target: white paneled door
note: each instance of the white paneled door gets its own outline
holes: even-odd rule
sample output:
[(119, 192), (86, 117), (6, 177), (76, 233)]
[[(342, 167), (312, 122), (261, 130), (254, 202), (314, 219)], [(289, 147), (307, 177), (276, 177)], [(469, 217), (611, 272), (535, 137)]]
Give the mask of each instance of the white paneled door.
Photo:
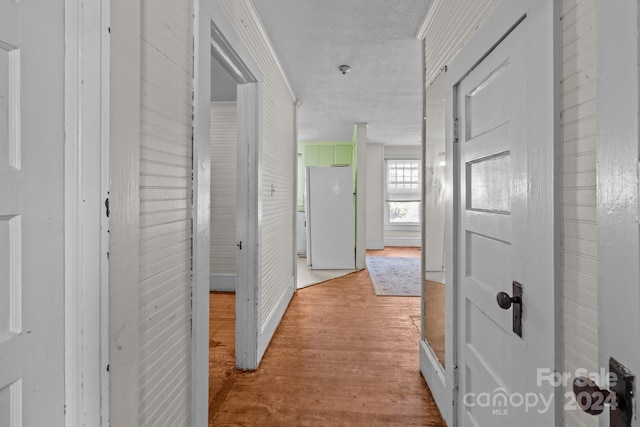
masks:
[(63, 120), (64, 105), (63, 65), (64, 53), (63, 0), (40, 0), (26, 1), (0, 0), (0, 425), (9, 427), (30, 426), (62, 426), (64, 422), (63, 261)]
[[(528, 31), (533, 27), (528, 17), (524, 19), (493, 47), (458, 83), (456, 93), (457, 108), (458, 168), (457, 212), (458, 230), (457, 286), (458, 334), (458, 425), (466, 426), (554, 425), (555, 416), (554, 391), (547, 380), (540, 384), (538, 372), (554, 372), (554, 260), (547, 255), (553, 252), (553, 174), (548, 173), (548, 165), (539, 166), (546, 159), (553, 159), (553, 141), (540, 139), (533, 126), (549, 126), (535, 121), (544, 117), (544, 97), (536, 99), (530, 95), (536, 79), (528, 67), (536, 52), (528, 47)], [(518, 295), (518, 284), (522, 285), (522, 296)]]
[[(599, 368), (612, 373), (611, 382), (601, 378), (597, 381), (600, 387), (617, 391), (618, 406), (604, 407), (605, 413), (599, 416), (601, 426), (640, 426), (638, 391), (640, 374), (640, 158), (640, 64), (640, 41), (638, 37), (640, 29), (640, 4), (636, 2), (623, 2), (613, 8), (605, 1), (597, 1), (598, 31), (597, 61), (598, 77), (598, 143), (597, 147), (598, 229), (598, 332)], [(632, 377), (635, 382), (635, 394), (628, 392), (634, 388), (629, 383)]]

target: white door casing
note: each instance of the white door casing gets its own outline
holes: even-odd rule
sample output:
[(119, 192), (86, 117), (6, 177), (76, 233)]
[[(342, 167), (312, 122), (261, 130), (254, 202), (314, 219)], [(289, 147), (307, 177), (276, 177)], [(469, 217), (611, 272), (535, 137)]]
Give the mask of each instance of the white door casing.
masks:
[[(194, 85), (194, 193), (193, 216), (194, 225), (193, 242), (193, 273), (192, 398), (192, 426), (206, 425), (208, 417), (209, 322), (209, 281), (211, 260), (210, 256), (211, 174), (211, 108), (210, 97), (213, 54), (220, 55), (220, 50), (229, 56), (225, 57), (216, 56), (222, 66), (236, 65), (236, 73), (229, 72), (235, 79), (241, 78), (238, 74), (244, 71), (251, 81), (238, 86), (237, 113), (237, 161), (239, 166), (237, 170), (236, 232), (238, 237), (237, 259), (236, 318), (236, 366), (245, 369), (257, 366), (257, 313), (256, 296), (258, 267), (257, 250), (257, 208), (247, 204), (255, 198), (257, 183), (253, 171), (255, 167), (255, 146), (257, 127), (257, 84), (244, 64), (250, 60), (247, 51), (238, 52), (241, 45), (230, 23), (225, 18), (217, 3), (197, 1), (195, 6), (194, 29), (195, 34)], [(249, 62), (249, 69), (257, 70), (255, 63)], [(243, 249), (239, 249), (241, 240)]]
[(63, 281), (64, 181), (64, 2), (39, 0), (30, 2), (3, 1), (0, 7), (0, 329), (0, 426), (64, 426), (64, 285)]
[(238, 82), (237, 117), (237, 158), (238, 164), (236, 229), (238, 238), (237, 256), (236, 323), (236, 366), (241, 369), (255, 369), (258, 363), (259, 343), (257, 292), (260, 277), (258, 243), (260, 239), (258, 219), (259, 211), (258, 170), (260, 135), (259, 129), (260, 95), (259, 81), (263, 75), (217, 2), (201, 2), (196, 3), (195, 46), (194, 151), (194, 200), (193, 215), (194, 225), (193, 248), (193, 353), (192, 425), (199, 426), (206, 422), (208, 411), (209, 307), (210, 235), (210, 169), (211, 161), (210, 138), (210, 104), (211, 64), (212, 54), (216, 48), (212, 44), (214, 32), (224, 37), (214, 40), (228, 57), (219, 59), (221, 63), (231, 63), (237, 70), (229, 72)]
[[(478, 33), (447, 69), (450, 126), (457, 131), (448, 135), (447, 153), (448, 177), (448, 259), (452, 266), (447, 269), (447, 283), (453, 284), (452, 306), (447, 306), (447, 321), (455, 322), (454, 328), (447, 327), (447, 341), (455, 343), (456, 349), (446, 348), (452, 371), (447, 378), (457, 409), (445, 408), (449, 423), (456, 425), (513, 425), (517, 422), (532, 425), (553, 424), (559, 420), (558, 394), (548, 381), (538, 382), (538, 368), (553, 372), (559, 361), (556, 331), (557, 303), (557, 268), (555, 258), (558, 234), (555, 210), (556, 166), (556, 127), (553, 113), (556, 105), (554, 74), (554, 2), (513, 1), (500, 5)], [(512, 281), (524, 285), (522, 339), (512, 331), (512, 309), (503, 310), (497, 306), (496, 294), (502, 290), (512, 296)], [(528, 406), (519, 399), (536, 394), (536, 402)]]
[(109, 15), (109, 55), (110, 59), (108, 100), (109, 104), (109, 189), (110, 193), (109, 246), (108, 332), (109, 336), (109, 399), (108, 418), (110, 425), (134, 425), (139, 423), (140, 403), (139, 361), (140, 357), (140, 310), (139, 287), (131, 285), (140, 283), (140, 175), (141, 95), (141, 44), (130, 42), (141, 39), (141, 1), (121, 0), (110, 0)]
[(192, 273), (192, 368), (191, 413), (192, 427), (208, 424), (208, 378), (209, 356), (209, 306), (210, 244), (210, 204), (211, 194), (210, 189), (211, 171), (210, 106), (211, 62), (210, 25), (211, 19), (206, 10), (203, 1), (194, 0), (194, 109), (193, 132), (193, 198)]
[(109, 50), (110, 2), (106, 0), (86, 3), (81, 0), (65, 0), (65, 9), (65, 231), (65, 425), (108, 425), (108, 356), (109, 346), (107, 329), (108, 321), (108, 223), (106, 200), (109, 196), (109, 173), (108, 162), (109, 152), (108, 111), (109, 69), (110, 61)]

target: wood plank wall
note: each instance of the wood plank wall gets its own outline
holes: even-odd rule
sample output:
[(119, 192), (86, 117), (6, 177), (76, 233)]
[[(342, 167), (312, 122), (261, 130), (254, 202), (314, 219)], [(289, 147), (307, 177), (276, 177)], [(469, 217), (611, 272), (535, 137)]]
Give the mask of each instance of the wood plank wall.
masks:
[(140, 166), (140, 366), (139, 426), (190, 426), (191, 352), (191, 293), (192, 125), (193, 85), (193, 2), (189, 0), (143, 0), (141, 18), (141, 139)]
[(426, 30), (427, 48), (425, 52), (426, 68), (426, 84), (430, 84), (437, 76), (442, 68), (449, 63), (459, 53), (462, 48), (471, 38), (475, 32), (500, 2), (499, 0), (454, 1), (434, 0), (429, 10), (427, 17), (431, 15), (437, 15), (437, 19), (430, 20), (431, 24)]
[[(596, 0), (563, 0), (561, 5), (562, 25), (562, 82), (561, 86), (563, 178), (562, 214), (563, 234), (563, 274), (564, 370), (573, 374), (578, 367), (597, 373), (598, 359), (597, 271), (596, 176), (597, 104), (596, 93)], [(566, 411), (565, 416), (565, 426), (598, 426), (598, 418), (586, 414), (581, 411)]]
[[(211, 102), (211, 109), (211, 251), (211, 275), (212, 285), (217, 286), (214, 281), (223, 279), (219, 275), (236, 275), (236, 195), (237, 167), (236, 118), (237, 102)], [(216, 286), (216, 290), (225, 290)]]

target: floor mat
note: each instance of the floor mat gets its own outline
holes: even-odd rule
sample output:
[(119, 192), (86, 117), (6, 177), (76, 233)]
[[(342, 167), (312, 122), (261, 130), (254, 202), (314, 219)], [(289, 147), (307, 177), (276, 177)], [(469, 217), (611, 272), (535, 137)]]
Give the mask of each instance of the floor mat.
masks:
[(301, 289), (313, 285), (350, 274), (357, 270), (312, 270), (307, 267), (305, 257), (297, 257), (297, 289)]
[(394, 296), (420, 296), (420, 272), (421, 258), (387, 257), (366, 257), (367, 269), (377, 295)]

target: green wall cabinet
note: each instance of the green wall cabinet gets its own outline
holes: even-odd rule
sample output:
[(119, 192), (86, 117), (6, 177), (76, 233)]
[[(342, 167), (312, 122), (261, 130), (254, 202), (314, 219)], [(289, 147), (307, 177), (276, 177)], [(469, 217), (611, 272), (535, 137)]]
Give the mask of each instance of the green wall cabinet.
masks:
[[(320, 143), (310, 142), (304, 142), (299, 144), (299, 151), (302, 155), (302, 162), (305, 168), (309, 166), (322, 167), (327, 167), (339, 165), (342, 166), (354, 166), (354, 146), (352, 141), (347, 142), (324, 142)], [(304, 211), (304, 204), (303, 195), (305, 184), (305, 175), (303, 171), (302, 179), (298, 178), (298, 211)]]
[(335, 164), (342, 165), (347, 165), (352, 166), (353, 154), (353, 147), (350, 145), (337, 145), (335, 151)]

